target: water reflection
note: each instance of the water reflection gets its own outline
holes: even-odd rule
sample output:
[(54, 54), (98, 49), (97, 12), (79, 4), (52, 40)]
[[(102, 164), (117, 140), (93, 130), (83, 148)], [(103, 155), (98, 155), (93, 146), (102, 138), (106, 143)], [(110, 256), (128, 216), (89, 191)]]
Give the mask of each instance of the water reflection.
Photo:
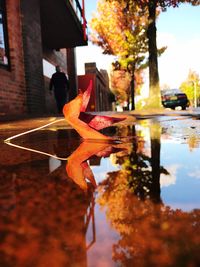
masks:
[(87, 266), (87, 249), (95, 240), (94, 226), (91, 241), (87, 244), (86, 237), (89, 223), (94, 225), (94, 198), (92, 187), (88, 191), (87, 195), (69, 180), (67, 180), (62, 168), (48, 175), (48, 161), (39, 161), (26, 164), (21, 164), (4, 169), (1, 181), (0, 194), (0, 214), (1, 218), (0, 227), (1, 231), (0, 240), (0, 266), (4, 267), (13, 266), (19, 267), (32, 266), (50, 266), (54, 267), (63, 266)]
[(101, 158), (104, 157), (109, 157), (112, 153), (116, 153), (120, 151), (126, 151), (126, 147), (123, 143), (119, 144), (104, 142), (95, 142), (95, 143), (87, 141), (83, 141), (79, 146), (69, 157), (66, 166), (66, 170), (69, 177), (84, 190), (87, 190), (88, 186), (87, 185), (86, 179), (87, 179), (91, 182), (95, 189), (97, 185), (95, 179), (95, 178), (87, 160), (92, 160), (93, 156)]
[[(137, 137), (129, 140), (129, 146), (128, 153), (115, 156), (115, 163), (122, 165), (122, 172), (126, 173), (128, 186), (132, 192), (136, 195), (142, 200), (149, 198), (156, 203), (161, 201), (160, 191), (161, 193), (160, 184), (160, 176), (162, 173), (169, 176), (169, 173), (164, 167), (160, 166), (160, 149), (161, 145), (160, 141), (161, 135), (161, 126), (157, 123), (152, 124), (154, 125), (150, 125), (150, 147), (148, 147), (150, 151), (149, 156), (146, 152), (147, 148), (145, 148), (145, 141), (139, 134), (136, 130), (134, 125), (130, 127), (126, 127), (126, 132), (127, 136), (133, 136)], [(112, 179), (108, 179), (110, 183)], [(123, 128), (123, 135), (125, 132)]]
[[(199, 197), (188, 212), (167, 206), (165, 192), (175, 192), (176, 196), (180, 195), (185, 200), (187, 191), (199, 196), (200, 183), (198, 179), (199, 153), (198, 145), (199, 139), (195, 134), (196, 141), (192, 143), (191, 138), (197, 128), (187, 128), (187, 134), (182, 134), (180, 128), (175, 132), (175, 127), (168, 127), (167, 122), (149, 121), (145, 120), (133, 125), (123, 125), (109, 130), (116, 136), (120, 142), (91, 142), (79, 140), (72, 130), (59, 129), (53, 133), (49, 131), (36, 134), (28, 139), (33, 149), (38, 142), (37, 148), (52, 154), (51, 160), (57, 160), (56, 165), (49, 170), (49, 158), (41, 154), (26, 156), (30, 151), (9, 147), (10, 161), (1, 160), (0, 181), (0, 214), (1, 218), (0, 227), (0, 266), (6, 267), (45, 266), (57, 267), (66, 266), (128, 266), (167, 266), (178, 266), (195, 267), (200, 265), (200, 209), (192, 209), (198, 205)], [(98, 173), (93, 164), (103, 168), (103, 172), (97, 180)], [(188, 180), (192, 175), (196, 178), (193, 188)], [(176, 179), (170, 184), (168, 178), (174, 175)], [(2, 153), (9, 153), (3, 146)], [(172, 194), (168, 193), (168, 197), (173, 200)], [(103, 159), (107, 162), (102, 166)], [(166, 187), (163, 189), (163, 179)], [(113, 164), (116, 170), (112, 171)], [(180, 183), (182, 187), (177, 187)]]
[(98, 201), (100, 206), (105, 208), (107, 217), (113, 228), (119, 233), (120, 237), (118, 241), (112, 244), (113, 249), (112, 253), (113, 259), (117, 264), (117, 266), (199, 266), (200, 260), (199, 251), (200, 241), (199, 237), (200, 229), (200, 210), (195, 210), (189, 213), (178, 210), (173, 210), (161, 204), (155, 204), (149, 199), (142, 201), (131, 192), (127, 181), (128, 177), (123, 171), (118, 173), (113, 173), (109, 176), (108, 180), (103, 183), (99, 189), (99, 196)]
[[(120, 237), (118, 241), (112, 244), (112, 257), (117, 266), (199, 266), (200, 262), (200, 257), (199, 253), (200, 245), (200, 209), (189, 212), (185, 212), (180, 210), (174, 210), (164, 205), (161, 198), (160, 179), (160, 174), (170, 175), (164, 167), (160, 166), (161, 132), (162, 130), (160, 124), (154, 123), (150, 128), (150, 156), (146, 156), (144, 146), (142, 150), (136, 138), (131, 146), (132, 148), (129, 154), (121, 157), (116, 157), (115, 161), (121, 164), (122, 169), (114, 172), (110, 172), (106, 179), (101, 182), (98, 188), (98, 196), (97, 201), (106, 213), (107, 219), (118, 233)], [(132, 127), (133, 134), (136, 134), (135, 127)]]

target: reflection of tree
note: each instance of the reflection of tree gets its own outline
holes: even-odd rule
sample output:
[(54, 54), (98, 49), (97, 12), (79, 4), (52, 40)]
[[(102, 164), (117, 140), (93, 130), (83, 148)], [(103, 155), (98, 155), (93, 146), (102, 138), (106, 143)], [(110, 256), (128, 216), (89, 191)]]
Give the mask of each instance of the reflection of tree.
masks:
[[(142, 146), (145, 140), (138, 139), (133, 139), (132, 148), (130, 154), (123, 157), (117, 159), (117, 162), (121, 164), (127, 176), (128, 185), (133, 193), (142, 199), (149, 197), (155, 201), (160, 201), (160, 173), (169, 174), (164, 168), (160, 166), (160, 136), (161, 132), (160, 125), (154, 124), (150, 127), (151, 141), (151, 157), (144, 154), (144, 151), (142, 151)], [(136, 136), (135, 126), (132, 126), (132, 129), (130, 129), (132, 136)]]
[(188, 144), (191, 152), (193, 149), (200, 147), (199, 146), (199, 142), (200, 144), (199, 137), (196, 135), (194, 134), (188, 137)]
[[(151, 157), (152, 177), (152, 183), (150, 183), (150, 196), (152, 200), (156, 201), (160, 201), (160, 175), (161, 171), (160, 164), (160, 144), (161, 128), (159, 124), (155, 123), (154, 124), (150, 126), (151, 146)], [(163, 173), (168, 174), (168, 172), (164, 169), (162, 168)]]
[[(120, 234), (121, 238), (113, 247), (113, 259), (116, 261), (121, 263), (120, 266), (199, 266), (200, 261), (199, 250), (200, 243), (199, 240), (200, 229), (199, 225), (200, 215), (199, 209), (190, 213), (186, 213), (178, 210), (174, 211), (161, 205), (156, 205), (148, 200), (142, 202), (132, 195), (128, 194), (126, 196), (126, 206), (124, 207), (118, 206), (120, 204), (120, 200), (114, 204), (118, 207), (120, 219), (113, 218), (112, 210), (109, 205), (115, 200), (113, 199), (108, 202), (109, 211), (108, 209), (109, 218), (114, 225), (113, 225)], [(126, 212), (121, 211), (126, 208)]]
[[(120, 239), (117, 243), (113, 245), (113, 259), (121, 266), (137, 266), (141, 267), (145, 266), (199, 266), (200, 262), (200, 256), (199, 252), (200, 244), (199, 236), (200, 232), (200, 211), (198, 210), (188, 213), (178, 210), (174, 211), (160, 203), (160, 185), (159, 181), (160, 173), (168, 173), (164, 168), (160, 167), (160, 137), (161, 129), (159, 125), (154, 124), (150, 129), (151, 139), (151, 158), (142, 153), (141, 144), (142, 140), (138, 139), (138, 141), (133, 142), (131, 153), (127, 156), (121, 157), (117, 159), (123, 164), (122, 170), (110, 173), (107, 179), (103, 182), (99, 188), (99, 196), (98, 201), (100, 205), (106, 207), (107, 216), (112, 225), (120, 233)], [(132, 130), (134, 135), (135, 130), (133, 126)]]
[(107, 216), (112, 225), (119, 233), (121, 238), (117, 243), (113, 245), (113, 259), (121, 266), (199, 266), (200, 260), (199, 250), (200, 246), (199, 233), (200, 235), (200, 211), (198, 210), (188, 213), (178, 210), (174, 211), (160, 203), (160, 186), (159, 179), (161, 172), (168, 174), (166, 170), (160, 166), (160, 134), (161, 130), (159, 125), (154, 125), (150, 130), (151, 136), (151, 158), (142, 154), (140, 146), (138, 142), (133, 142), (132, 146), (132, 150), (129, 156), (123, 156), (118, 159), (123, 165), (123, 169), (119, 171), (110, 173), (107, 179), (103, 182), (99, 188), (99, 196), (98, 201), (100, 205), (106, 207)]

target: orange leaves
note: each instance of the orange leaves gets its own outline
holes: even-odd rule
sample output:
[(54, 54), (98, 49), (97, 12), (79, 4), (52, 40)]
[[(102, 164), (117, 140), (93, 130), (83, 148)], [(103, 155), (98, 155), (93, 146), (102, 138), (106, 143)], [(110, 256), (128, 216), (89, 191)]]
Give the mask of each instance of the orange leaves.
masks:
[[(121, 57), (126, 57), (132, 55), (140, 54), (147, 51), (141, 51), (141, 47), (146, 43), (146, 36), (145, 31), (147, 24), (147, 17), (145, 12), (143, 8), (136, 4), (130, 5), (125, 1), (110, 1), (102, 0), (98, 2), (97, 12), (90, 22), (90, 26), (92, 30), (90, 38), (92, 42), (102, 47), (104, 53), (111, 54)], [(145, 45), (145, 50), (147, 50), (147, 45)]]
[(76, 130), (83, 139), (98, 139), (109, 140), (110, 138), (98, 132), (94, 129), (89, 126), (88, 124), (83, 121), (79, 119), (80, 112), (82, 105), (83, 99), (83, 95), (81, 92), (76, 98), (64, 106), (63, 111), (66, 121)]
[(84, 113), (87, 107), (89, 100), (92, 88), (92, 83), (91, 81), (87, 89), (83, 94), (81, 91), (77, 97), (68, 103), (64, 105), (63, 111), (66, 121), (76, 130), (83, 139), (95, 139), (108, 140), (112, 139), (112, 138), (102, 134), (101, 133), (96, 130), (98, 130), (111, 126), (112, 124), (126, 119), (126, 117), (124, 116), (117, 117), (113, 117), (97, 115), (93, 115), (88, 113)]
[(92, 143), (84, 141), (76, 150), (68, 159), (67, 165), (66, 166), (66, 170), (69, 177), (78, 185), (84, 190), (87, 190), (87, 184), (86, 179), (87, 179), (91, 182), (94, 187), (96, 187), (96, 184), (94, 176), (87, 162), (88, 159), (92, 156), (98, 154), (111, 145), (108, 143), (102, 142), (96, 143)]
[(114, 70), (110, 73), (111, 79), (111, 87), (114, 93), (118, 96), (121, 101), (123, 101), (127, 100), (127, 97), (129, 93), (130, 87), (131, 78), (130, 73), (124, 70)]
[(90, 23), (90, 26), (92, 29), (91, 41), (101, 46), (105, 52), (105, 53), (112, 54), (116, 55), (124, 53), (124, 44), (126, 40), (126, 36), (123, 34), (125, 27), (125, 18), (123, 15), (123, 10), (126, 4), (119, 3), (116, 1), (109, 3), (103, 0), (98, 2), (98, 15), (94, 16)]
[(101, 141), (93, 143), (84, 141), (72, 155), (68, 158), (68, 162), (66, 168), (67, 173), (70, 178), (84, 190), (87, 190), (87, 185), (86, 178), (96, 187), (95, 179), (87, 161), (91, 156), (95, 155), (100, 157), (109, 155), (112, 151), (112, 145), (106, 141), (113, 140), (113, 138), (102, 134), (97, 131), (99, 130), (112, 125), (112, 124), (126, 119), (126, 117), (111, 117), (91, 114), (83, 112), (86, 110), (90, 97), (92, 89), (92, 81), (85, 92), (80, 92), (78, 96), (63, 107), (63, 112), (66, 120), (79, 134), (83, 139), (88, 140), (88, 139), (101, 140)]

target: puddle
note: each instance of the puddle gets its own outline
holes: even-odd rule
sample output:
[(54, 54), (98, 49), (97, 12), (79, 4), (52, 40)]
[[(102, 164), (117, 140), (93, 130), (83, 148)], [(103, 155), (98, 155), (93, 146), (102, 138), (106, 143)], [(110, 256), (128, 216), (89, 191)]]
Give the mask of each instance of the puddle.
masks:
[[(128, 125), (120, 123), (118, 127), (112, 127), (103, 132), (115, 137), (115, 141), (110, 143), (89, 141), (82, 141), (74, 130), (65, 127), (59, 123), (18, 137), (10, 141), (15, 147), (1, 142), (0, 168), (0, 266), (5, 267), (32, 267), (49, 266), (53, 267), (80, 266), (94, 267), (119, 266), (200, 266), (200, 156), (200, 126), (198, 121), (185, 117), (162, 117), (142, 119)], [(9, 132), (4, 131), (1, 137), (5, 139), (13, 134), (10, 129)]]

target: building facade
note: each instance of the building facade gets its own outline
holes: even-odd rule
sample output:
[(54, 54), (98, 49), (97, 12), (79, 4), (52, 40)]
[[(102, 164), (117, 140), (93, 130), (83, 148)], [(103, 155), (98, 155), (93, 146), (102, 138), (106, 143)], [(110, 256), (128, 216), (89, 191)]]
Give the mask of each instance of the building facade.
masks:
[(70, 83), (70, 90), (69, 95), (71, 100), (77, 93), (77, 83), (76, 64), (74, 48), (77, 46), (87, 45), (86, 22), (84, 15), (84, 0), (81, 5), (78, 0), (0, 0), (0, 116), (11, 115), (32, 114), (34, 115), (55, 113), (56, 109), (53, 96), (49, 94), (48, 86), (51, 74), (55, 71), (55, 66), (60, 65), (64, 72), (68, 75)]
[(85, 63), (85, 74), (83, 75), (79, 75), (78, 78), (78, 88), (84, 91), (86, 90), (91, 80), (92, 82), (92, 91), (90, 99), (88, 106), (87, 111), (109, 111), (113, 110), (113, 102), (115, 102), (114, 97), (109, 88), (109, 78), (106, 70), (101, 70), (99, 71), (96, 66), (96, 63)]

